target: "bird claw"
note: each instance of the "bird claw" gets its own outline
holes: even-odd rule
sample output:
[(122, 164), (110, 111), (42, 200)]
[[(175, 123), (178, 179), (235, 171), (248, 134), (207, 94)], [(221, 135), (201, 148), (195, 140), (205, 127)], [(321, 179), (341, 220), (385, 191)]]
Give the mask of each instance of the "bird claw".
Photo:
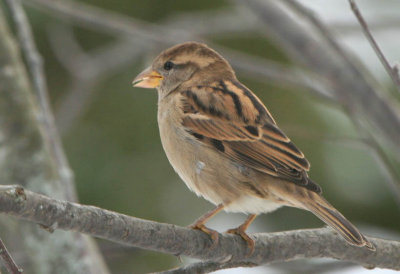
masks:
[(195, 224), (188, 226), (193, 229), (199, 230), (209, 235), (212, 241), (212, 244), (210, 248), (215, 248), (217, 245), (219, 241), (219, 233), (216, 231), (208, 228), (203, 224)]
[(255, 243), (253, 239), (247, 234), (246, 234), (244, 230), (239, 226), (238, 228), (230, 229), (226, 231), (226, 233), (233, 234), (240, 236), (246, 242), (249, 249), (249, 252), (247, 253), (247, 257), (251, 256), (254, 252), (255, 247)]

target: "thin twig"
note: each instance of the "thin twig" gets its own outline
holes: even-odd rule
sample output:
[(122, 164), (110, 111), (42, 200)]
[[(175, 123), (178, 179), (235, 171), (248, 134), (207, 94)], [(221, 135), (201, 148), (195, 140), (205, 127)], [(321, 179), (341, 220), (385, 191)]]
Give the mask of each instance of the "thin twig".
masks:
[(371, 33), (366, 22), (363, 17), (357, 5), (354, 0), (349, 0), (350, 5), (352, 10), (355, 15), (361, 26), (363, 31), (375, 52), (378, 57), (380, 61), (391, 78), (393, 82), (399, 90), (400, 92), (400, 78), (398, 73), (395, 68), (391, 66), (378, 45)]
[(23, 271), (23, 269), (18, 267), (17, 265), (8, 251), (5, 245), (1, 239), (0, 240), (0, 258), (3, 262), (5, 267), (9, 273), (13, 274), (22, 273)]
[(42, 112), (42, 116), (40, 120), (42, 122), (44, 130), (45, 144), (48, 145), (50, 151), (57, 166), (55, 170), (59, 173), (59, 177), (62, 183), (67, 198), (72, 201), (76, 201), (77, 200), (75, 188), (73, 181), (73, 174), (68, 164), (66, 157), (64, 153), (51, 110), (48, 95), (45, 74), (42, 59), (36, 47), (29, 22), (23, 9), (20, 0), (6, 0), (16, 27), (19, 41), (24, 55), (26, 59), (28, 68), (30, 72), (32, 80)]

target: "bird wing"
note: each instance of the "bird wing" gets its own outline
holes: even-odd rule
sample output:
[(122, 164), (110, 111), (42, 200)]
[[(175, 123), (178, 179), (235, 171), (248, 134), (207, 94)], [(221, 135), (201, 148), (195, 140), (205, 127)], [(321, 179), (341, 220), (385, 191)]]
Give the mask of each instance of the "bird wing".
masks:
[(184, 114), (182, 124), (191, 134), (206, 145), (213, 147), (228, 158), (245, 166), (267, 174), (285, 179), (320, 193), (320, 187), (308, 179), (307, 172), (310, 166), (303, 154), (279, 128), (262, 102), (247, 88), (237, 81), (221, 81), (205, 86), (197, 86), (180, 92), (181, 107)]

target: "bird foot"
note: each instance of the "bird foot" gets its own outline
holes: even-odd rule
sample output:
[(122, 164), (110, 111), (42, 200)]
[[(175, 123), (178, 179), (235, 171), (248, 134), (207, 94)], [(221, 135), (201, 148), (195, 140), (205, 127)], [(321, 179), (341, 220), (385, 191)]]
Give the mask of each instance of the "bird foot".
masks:
[(246, 234), (244, 229), (242, 228), (244, 227), (239, 226), (239, 227), (232, 229), (227, 230), (226, 233), (239, 235), (245, 242), (246, 240), (247, 245), (249, 249), (249, 252), (247, 253), (247, 257), (251, 256), (253, 254), (255, 247), (255, 243), (253, 239), (247, 234)]
[(189, 227), (193, 229), (199, 230), (209, 235), (212, 241), (212, 244), (210, 248), (212, 248), (216, 247), (219, 241), (219, 233), (216, 231), (208, 228), (203, 224), (197, 224), (195, 223), (189, 226)]

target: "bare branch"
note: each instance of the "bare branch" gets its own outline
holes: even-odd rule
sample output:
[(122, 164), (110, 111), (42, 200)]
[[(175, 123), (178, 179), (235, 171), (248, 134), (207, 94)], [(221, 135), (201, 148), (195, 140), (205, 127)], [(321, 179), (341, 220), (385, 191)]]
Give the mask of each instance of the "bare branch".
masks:
[(170, 22), (171, 26), (167, 23), (158, 25), (145, 22), (81, 3), (76, 2), (39, 0), (24, 0), (26, 4), (32, 5), (53, 16), (57, 14), (58, 18), (74, 19), (73, 23), (91, 29), (112, 35), (113, 36), (135, 38), (136, 47), (138, 39), (146, 42), (146, 49), (160, 47), (164, 47), (168, 45), (190, 40), (197, 40), (204, 41), (214, 48), (223, 53), (235, 68), (249, 76), (258, 80), (293, 86), (316, 94), (321, 98), (332, 101), (333, 97), (329, 92), (331, 88), (327, 83), (309, 73), (305, 73), (301, 70), (292, 69), (266, 61), (259, 57), (251, 57), (240, 52), (216, 45), (195, 33), (179, 29), (173, 28), (174, 23)]
[[(39, 192), (63, 199), (70, 198), (65, 190), (68, 186), (63, 185), (52, 154), (46, 144), (46, 139), (44, 135), (43, 125), (38, 120), (40, 116), (38, 98), (34, 96), (24, 64), (21, 59), (20, 50), (13, 36), (10, 32), (5, 17), (0, 8), (0, 80), (1, 84), (0, 93), (0, 115), (1, 119), (0, 128), (1, 133), (0, 160), (0, 183), (5, 184), (15, 181)], [(17, 226), (9, 227), (3, 224), (10, 221), (1, 216), (1, 230), (9, 236), (15, 245), (29, 253), (29, 261), (25, 264), (31, 264), (31, 269), (38, 273), (58, 273), (60, 269), (70, 272), (95, 273), (108, 273), (107, 269), (96, 250), (94, 242), (89, 237), (80, 234), (66, 233), (55, 241), (52, 237), (47, 237), (41, 229), (22, 223)]]
[(6, 247), (1, 239), (0, 240), (0, 258), (3, 262), (8, 272), (14, 274), (21, 273), (24, 271), (20, 268), (19, 268), (11, 256)]
[(393, 82), (400, 91), (400, 78), (398, 74), (396, 71), (395, 67), (391, 67), (391, 66), (378, 45), (371, 33), (366, 22), (365, 21), (357, 5), (354, 0), (349, 0), (350, 5), (352, 10), (355, 15), (361, 26), (363, 31), (375, 52), (378, 57), (380, 61), (391, 78)]
[(38, 120), (43, 124), (45, 143), (48, 147), (57, 166), (58, 167), (54, 170), (59, 173), (59, 176), (67, 198), (76, 202), (77, 198), (75, 188), (73, 181), (73, 174), (69, 166), (63, 150), (51, 110), (48, 96), (46, 80), (43, 65), (42, 59), (36, 47), (30, 26), (21, 4), (21, 0), (6, 0), (12, 14), (12, 18), (15, 23), (21, 48), (26, 58), (28, 67), (41, 109), (41, 119)]
[(320, 258), (325, 257), (348, 261), (370, 267), (388, 268), (400, 270), (400, 242), (367, 237), (376, 246), (377, 252), (372, 252), (366, 249), (348, 245), (329, 228), (304, 230), (252, 235), (255, 240), (255, 252), (249, 257), (246, 243), (239, 236), (227, 234), (220, 234), (218, 243), (215, 248), (210, 248), (214, 245), (207, 235), (199, 231), (168, 224), (158, 223), (129, 216), (91, 206), (87, 206), (51, 198), (25, 190), (18, 186), (2, 186), (0, 190), (0, 212), (56, 229), (76, 231), (123, 244), (176, 255), (182, 255), (204, 260), (210, 260), (221, 263), (232, 263), (258, 265), (293, 260), (301, 258)]

